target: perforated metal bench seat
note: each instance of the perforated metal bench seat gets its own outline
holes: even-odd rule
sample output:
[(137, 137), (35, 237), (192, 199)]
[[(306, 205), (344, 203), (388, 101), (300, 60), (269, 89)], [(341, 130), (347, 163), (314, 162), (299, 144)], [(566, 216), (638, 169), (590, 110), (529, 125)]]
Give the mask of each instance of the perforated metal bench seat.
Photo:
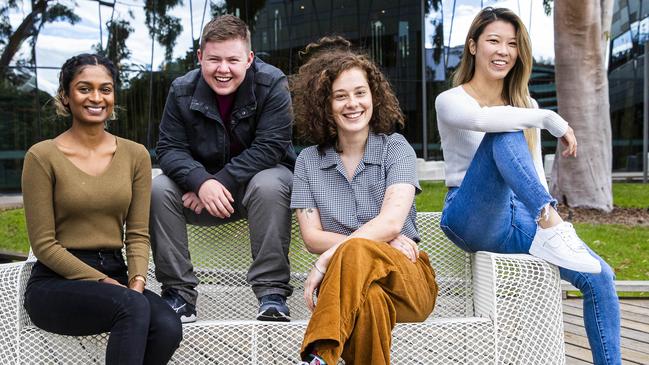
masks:
[[(393, 332), (392, 364), (565, 364), (559, 275), (556, 267), (527, 255), (505, 255), (480, 252), (472, 255), (464, 253), (447, 240), (439, 228), (439, 213), (418, 213), (418, 226), (423, 240), (419, 247), (427, 252), (436, 271), (440, 290), (435, 311), (425, 323), (399, 323)], [(305, 251), (295, 223), (290, 253), (292, 277), (295, 293), (289, 300), (293, 321), (289, 323), (273, 323), (254, 321), (258, 303), (244, 278), (251, 260), (247, 225), (244, 220), (226, 226), (212, 227), (188, 227), (192, 259), (201, 283), (199, 287), (198, 322), (183, 326), (184, 339), (171, 362), (176, 364), (295, 364), (309, 314), (302, 297), (303, 282), (316, 257)], [(90, 364), (103, 363), (107, 334), (81, 337), (55, 335), (41, 330), (32, 325), (22, 307), (22, 295), (33, 262), (0, 265), (0, 364)], [(148, 288), (158, 292), (159, 286), (150, 267)]]

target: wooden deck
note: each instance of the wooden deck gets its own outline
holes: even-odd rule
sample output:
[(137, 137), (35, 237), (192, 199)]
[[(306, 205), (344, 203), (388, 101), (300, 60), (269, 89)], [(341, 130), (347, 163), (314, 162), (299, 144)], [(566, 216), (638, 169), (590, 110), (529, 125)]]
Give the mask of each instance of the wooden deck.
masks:
[[(620, 301), (621, 313), (621, 340), (623, 364), (649, 364), (649, 299), (624, 299)], [(566, 343), (566, 365), (574, 365), (593, 364), (592, 358), (583, 323), (582, 299), (565, 299), (563, 305), (565, 339)]]

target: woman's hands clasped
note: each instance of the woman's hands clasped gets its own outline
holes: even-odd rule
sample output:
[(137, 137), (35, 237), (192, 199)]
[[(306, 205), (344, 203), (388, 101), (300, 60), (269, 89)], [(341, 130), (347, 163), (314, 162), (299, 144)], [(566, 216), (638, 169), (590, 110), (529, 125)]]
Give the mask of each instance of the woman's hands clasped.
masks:
[[(140, 292), (138, 293), (143, 293), (144, 289), (145, 286), (143, 281), (135, 280), (133, 280), (130, 284), (128, 288), (135, 291)], [(120, 286), (126, 288), (127, 288), (126, 286), (120, 283), (116, 280), (110, 277), (106, 277), (105, 279), (99, 280), (99, 282), (107, 284)]]

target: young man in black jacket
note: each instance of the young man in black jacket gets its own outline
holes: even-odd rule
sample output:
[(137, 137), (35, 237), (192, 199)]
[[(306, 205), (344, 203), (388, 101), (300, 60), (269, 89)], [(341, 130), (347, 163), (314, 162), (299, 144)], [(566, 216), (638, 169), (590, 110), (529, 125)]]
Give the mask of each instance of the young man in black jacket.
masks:
[(260, 304), (257, 320), (287, 321), (291, 318), (285, 300), (294, 290), (289, 283), (290, 271), (287, 255), (290, 241), (291, 212), (289, 208), (295, 153), (292, 146), (292, 118), (291, 100), (286, 77), (280, 70), (256, 58), (251, 49), (249, 29), (243, 21), (233, 15), (223, 15), (212, 20), (204, 27), (198, 54), (200, 69), (193, 70), (175, 80), (170, 88), (161, 123), (157, 154), (163, 174), (153, 180), (150, 225), (151, 242), (157, 278), (162, 284), (162, 296), (178, 314), (184, 323), (196, 321), (197, 278), (189, 258), (186, 224), (215, 225), (246, 217), (249, 225), (253, 262), (246, 277)]

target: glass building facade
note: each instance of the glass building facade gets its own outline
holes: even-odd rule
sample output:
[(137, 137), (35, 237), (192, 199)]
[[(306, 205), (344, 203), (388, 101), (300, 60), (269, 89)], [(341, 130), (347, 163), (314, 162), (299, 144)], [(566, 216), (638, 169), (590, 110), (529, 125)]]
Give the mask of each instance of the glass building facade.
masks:
[(613, 169), (621, 171), (642, 171), (643, 121), (643, 89), (645, 44), (649, 41), (649, 0), (619, 0), (615, 1), (612, 21), (609, 72), (609, 85), (613, 142)]
[[(535, 63), (530, 90), (542, 107), (556, 109), (553, 63), (552, 17), (543, 11), (542, 1), (410, 0), (333, 0), (325, 1), (275, 0), (113, 0), (63, 0), (55, 3), (70, 11), (50, 22), (31, 25), (40, 32), (26, 34), (8, 64), (1, 63), (13, 40), (12, 36), (29, 17), (32, 10), (28, 1), (14, 6), (0, 5), (0, 68), (3, 76), (0, 85), (0, 191), (19, 190), (21, 169), (25, 151), (36, 142), (53, 137), (68, 128), (69, 121), (56, 116), (51, 100), (56, 91), (60, 66), (67, 58), (82, 52), (104, 52), (119, 65), (120, 77), (117, 94), (118, 120), (109, 123), (107, 128), (113, 133), (146, 145), (154, 157), (160, 119), (169, 86), (173, 79), (198, 66), (195, 54), (203, 25), (216, 14), (233, 13), (247, 22), (251, 28), (253, 49), (258, 57), (280, 68), (288, 75), (295, 73), (300, 65), (299, 50), (326, 34), (342, 35), (367, 52), (380, 65), (392, 84), (408, 122), (403, 132), (419, 156), (428, 159), (442, 159), (434, 106), (435, 96), (450, 87), (450, 76), (460, 59), (467, 30), (472, 19), (482, 6), (509, 7), (520, 15), (531, 33)], [(640, 116), (632, 103), (613, 123), (630, 123), (629, 118)], [(544, 140), (544, 152), (554, 153), (556, 140), (548, 138)], [(632, 96), (639, 94), (623, 84), (618, 89)], [(632, 57), (619, 52), (628, 62)]]

